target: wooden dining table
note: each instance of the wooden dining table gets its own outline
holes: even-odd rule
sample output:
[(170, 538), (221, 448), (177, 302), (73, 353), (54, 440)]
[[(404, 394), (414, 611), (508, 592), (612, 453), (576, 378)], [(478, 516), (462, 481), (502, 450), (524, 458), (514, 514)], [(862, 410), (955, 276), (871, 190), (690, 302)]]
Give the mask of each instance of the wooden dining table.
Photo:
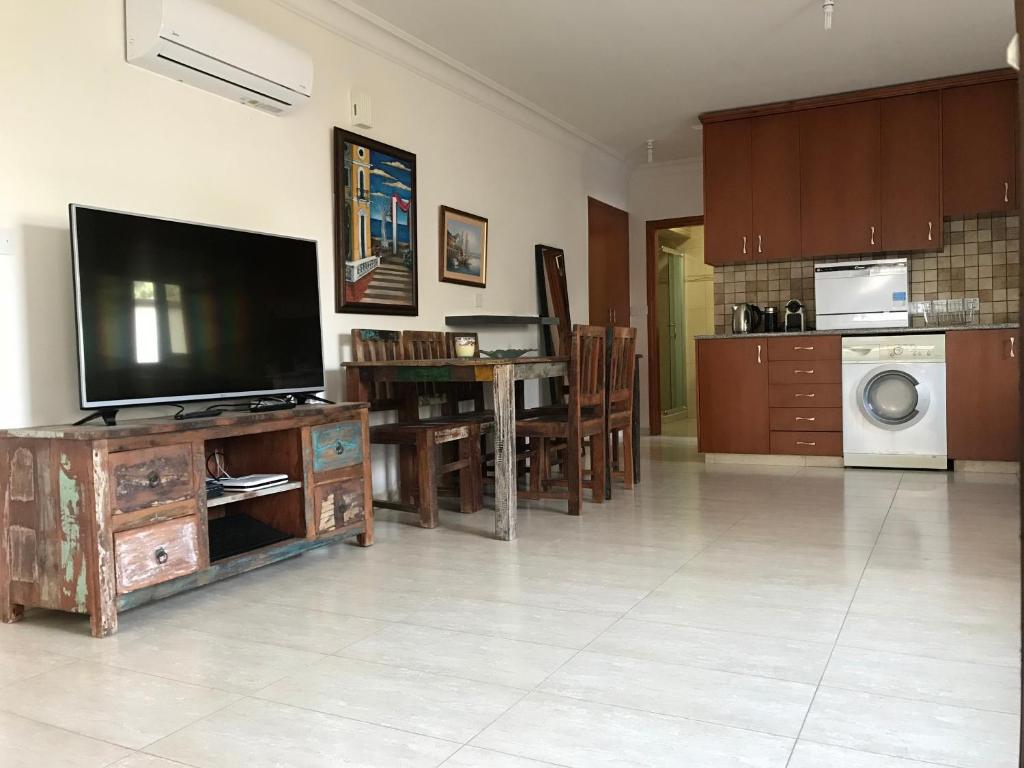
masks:
[[(472, 382), (491, 384), (494, 409), (495, 477), (495, 534), (498, 539), (513, 540), (517, 537), (517, 487), (515, 423), (516, 419), (515, 382), (567, 376), (569, 358), (560, 356), (513, 358), (467, 358), (348, 362), (341, 364), (347, 371), (347, 400), (363, 401), (369, 400), (371, 385), (376, 382), (393, 382), (399, 384)], [(402, 416), (418, 416), (415, 395), (412, 395), (412, 412)]]

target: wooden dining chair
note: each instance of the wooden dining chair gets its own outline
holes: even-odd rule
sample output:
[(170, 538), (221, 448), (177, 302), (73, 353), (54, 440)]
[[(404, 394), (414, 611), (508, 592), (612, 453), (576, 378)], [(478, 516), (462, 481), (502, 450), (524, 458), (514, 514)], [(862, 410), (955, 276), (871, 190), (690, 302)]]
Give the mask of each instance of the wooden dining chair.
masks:
[[(609, 327), (609, 345), (607, 384), (607, 429), (610, 448), (612, 479), (622, 479), (624, 489), (632, 489), (634, 485), (634, 446), (632, 429), (634, 414), (633, 409), (636, 337), (636, 329), (631, 327)], [(619, 436), (621, 432), (621, 447), (619, 451)]]
[[(534, 457), (530, 464), (530, 488), (520, 494), (524, 498), (567, 498), (569, 514), (578, 515), (581, 511), (584, 481), (583, 455), (585, 444), (589, 444), (591, 466), (586, 483), (594, 503), (603, 503), (605, 496), (605, 454), (607, 438), (605, 422), (606, 327), (576, 325), (573, 329), (570, 346), (568, 407), (562, 410), (531, 414), (516, 421), (516, 435), (529, 437)], [(559, 460), (566, 482), (566, 491), (551, 490), (555, 483), (549, 475), (552, 462), (552, 445), (559, 443), (563, 446)]]
[[(370, 444), (398, 445), (403, 455), (399, 466), (401, 501), (395, 502), (389, 499), (374, 499), (374, 506), (419, 514), (421, 527), (432, 528), (438, 524), (438, 488), (440, 477), (450, 473), (458, 473), (460, 512), (476, 512), (482, 507), (479, 477), (480, 457), (480, 424), (469, 420), (456, 421), (444, 416), (421, 419), (408, 412), (409, 406), (407, 398), (413, 398), (413, 409), (419, 411), (419, 400), (410, 392), (404, 397), (394, 384), (389, 387), (380, 382), (370, 393), (372, 411), (396, 410), (406, 417), (400, 421), (370, 426)], [(357, 360), (403, 360), (403, 332), (367, 329), (353, 329), (353, 357)], [(456, 444), (457, 456), (438, 462), (439, 446)]]

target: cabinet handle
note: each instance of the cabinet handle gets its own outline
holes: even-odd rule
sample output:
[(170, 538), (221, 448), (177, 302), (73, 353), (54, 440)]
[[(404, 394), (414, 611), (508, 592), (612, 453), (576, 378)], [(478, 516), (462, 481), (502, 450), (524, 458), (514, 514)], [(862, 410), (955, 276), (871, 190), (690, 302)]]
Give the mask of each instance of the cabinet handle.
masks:
[(160, 482), (160, 475), (155, 471), (151, 471), (147, 476), (147, 481), (150, 488), (154, 488), (158, 486)]
[(800, 398), (800, 397), (813, 398), (816, 396), (814, 393), (797, 393), (796, 392), (795, 397)]
[(337, 440), (335, 444), (334, 448), (336, 455), (341, 456), (345, 452), (345, 448), (344, 444), (341, 440)]
[(813, 346), (794, 346), (793, 349), (795, 351), (812, 351), (816, 348)]
[(762, 356), (761, 358), (762, 345), (758, 343), (757, 348), (757, 362), (758, 364), (762, 364)]
[(1009, 184), (1007, 180), (1004, 184), (1004, 202), (1007, 203), (1009, 202)]
[(759, 234), (758, 237), (758, 252), (759, 254), (763, 252), (763, 248), (762, 245), (763, 239), (761, 234)]
[(794, 418), (797, 421), (801, 421), (814, 422), (816, 421), (816, 417), (800, 417), (798, 416)]
[(1015, 337), (1011, 335), (1010, 340), (1010, 358), (1015, 358)]
[(810, 441), (811, 442), (805, 441), (796, 441), (796, 445), (808, 446), (812, 447), (816, 446), (816, 442)]
[(929, 242), (933, 241), (933, 222), (929, 220), (928, 225), (928, 240)]
[(742, 252), (745, 256), (747, 253), (747, 236), (743, 236), (742, 241)]
[(872, 225), (870, 228), (870, 243), (873, 247), (875, 244), (875, 234), (876, 228)]
[(158, 564), (163, 565), (168, 561), (169, 557), (166, 551), (163, 547), (159, 547), (155, 550), (154, 555), (155, 559)]
[(805, 374), (809, 375), (814, 374), (814, 369), (805, 370), (795, 369), (794, 372), (796, 374)]

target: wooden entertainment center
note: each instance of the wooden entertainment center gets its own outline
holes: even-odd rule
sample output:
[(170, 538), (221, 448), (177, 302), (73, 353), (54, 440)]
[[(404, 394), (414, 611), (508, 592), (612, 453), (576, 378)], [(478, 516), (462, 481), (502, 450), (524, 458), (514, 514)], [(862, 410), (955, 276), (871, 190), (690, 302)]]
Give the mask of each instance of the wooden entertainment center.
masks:
[[(111, 426), (58, 426), (0, 431), (0, 616), (6, 623), (20, 620), (27, 606), (89, 614), (93, 637), (116, 633), (118, 612), (258, 568), (352, 536), (364, 547), (373, 544), (372, 495), (366, 403), (305, 405), (286, 411), (224, 415), (202, 420), (147, 419)], [(290, 481), (272, 487), (207, 498), (205, 479), (218, 452), (230, 474), (284, 473)]]

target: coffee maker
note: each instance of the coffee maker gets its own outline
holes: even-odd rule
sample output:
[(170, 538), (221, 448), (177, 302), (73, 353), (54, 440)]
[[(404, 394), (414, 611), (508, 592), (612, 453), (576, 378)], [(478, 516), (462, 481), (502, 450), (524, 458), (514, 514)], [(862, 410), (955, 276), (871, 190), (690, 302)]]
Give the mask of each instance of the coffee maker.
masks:
[(806, 330), (803, 304), (798, 300), (792, 299), (785, 305), (784, 330), (787, 332), (802, 332)]

